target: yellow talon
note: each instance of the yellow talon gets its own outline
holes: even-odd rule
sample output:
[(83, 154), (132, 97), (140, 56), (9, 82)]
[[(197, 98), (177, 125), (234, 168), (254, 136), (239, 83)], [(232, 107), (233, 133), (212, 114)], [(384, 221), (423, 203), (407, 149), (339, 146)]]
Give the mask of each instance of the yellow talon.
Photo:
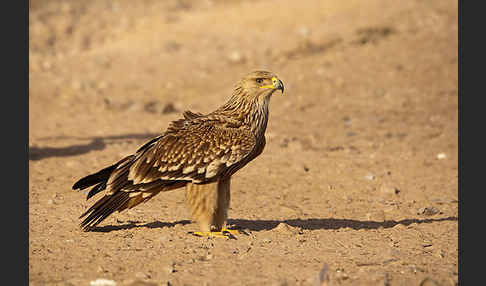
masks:
[(193, 235), (201, 237), (215, 237), (229, 239), (236, 239), (236, 237), (232, 234), (236, 231), (232, 230), (230, 231), (228, 230), (221, 230), (223, 231), (215, 232), (217, 231), (205, 232), (191, 232)]
[(224, 228), (220, 231), (223, 233), (230, 233), (232, 235), (236, 235), (241, 234), (241, 232), (235, 229), (228, 229)]

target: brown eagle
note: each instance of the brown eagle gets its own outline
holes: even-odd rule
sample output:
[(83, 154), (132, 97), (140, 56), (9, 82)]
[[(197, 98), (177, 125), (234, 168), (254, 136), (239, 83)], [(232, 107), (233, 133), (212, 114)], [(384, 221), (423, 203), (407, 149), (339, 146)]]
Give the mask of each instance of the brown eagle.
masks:
[(80, 225), (86, 231), (90, 230), (114, 212), (131, 208), (150, 199), (161, 192), (185, 187), (187, 201), (192, 213), (192, 219), (198, 222), (201, 231), (195, 234), (203, 236), (218, 236), (227, 234), (225, 227), (230, 199), (230, 181), (232, 175), (262, 153), (266, 142), (264, 134), (266, 129), (269, 111), (269, 102), (272, 94), (277, 90), (284, 91), (284, 84), (274, 73), (266, 71), (255, 71), (247, 75), (237, 83), (231, 96), (225, 104), (209, 114), (204, 114), (187, 111), (183, 113), (183, 118), (172, 122), (164, 133), (141, 146), (135, 153), (124, 158), (114, 164), (81, 179), (73, 185), (74, 191), (92, 187), (88, 194), (87, 199), (104, 190), (104, 195), (80, 216), (85, 218)]

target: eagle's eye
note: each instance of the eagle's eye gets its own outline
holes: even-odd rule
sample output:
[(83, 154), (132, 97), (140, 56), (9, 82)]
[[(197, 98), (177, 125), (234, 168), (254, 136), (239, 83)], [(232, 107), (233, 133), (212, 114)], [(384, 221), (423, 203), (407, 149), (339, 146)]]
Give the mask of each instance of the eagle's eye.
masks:
[(257, 78), (256, 81), (257, 83), (261, 84), (263, 81), (263, 79), (261, 78)]

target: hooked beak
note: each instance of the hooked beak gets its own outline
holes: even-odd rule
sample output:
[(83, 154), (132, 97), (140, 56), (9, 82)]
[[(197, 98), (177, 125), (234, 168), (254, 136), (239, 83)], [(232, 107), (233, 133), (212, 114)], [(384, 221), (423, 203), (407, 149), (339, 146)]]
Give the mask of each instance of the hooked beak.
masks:
[(284, 89), (284, 87), (283, 82), (276, 77), (272, 77), (272, 84), (270, 85), (260, 86), (260, 88), (268, 88), (281, 90), (281, 91), (283, 95)]
[(276, 77), (272, 77), (272, 84), (261, 86), (259, 87), (262, 88), (267, 88), (280, 89), (280, 90), (282, 93), (283, 94), (284, 89), (283, 82), (277, 78)]
[(282, 81), (274, 77), (273, 79), (272, 77), (272, 81), (275, 89), (277, 89), (281, 90), (282, 94), (284, 93), (284, 86)]

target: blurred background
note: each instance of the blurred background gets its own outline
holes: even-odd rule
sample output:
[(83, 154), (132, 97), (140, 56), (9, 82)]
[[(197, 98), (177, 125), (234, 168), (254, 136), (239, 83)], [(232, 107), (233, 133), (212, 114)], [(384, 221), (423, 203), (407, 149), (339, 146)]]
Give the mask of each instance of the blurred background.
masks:
[[(269, 69), (278, 74), (285, 82), (290, 99), (279, 106), (305, 106), (310, 102), (322, 104), (323, 112), (332, 103), (351, 95), (353, 104), (370, 104), (365, 94), (369, 91), (386, 95), (385, 87), (387, 79), (377, 73), (407, 77), (411, 73), (425, 72), (424, 81), (406, 85), (395, 84), (389, 89), (405, 89), (404, 92), (413, 92), (426, 82), (442, 82), (445, 90), (453, 90), (457, 85), (457, 3), (450, 1), (408, 1), (399, 4), (389, 1), (323, 1), (307, 1), (303, 3), (281, 0), (264, 1), (220, 0), (194, 1), (189, 0), (143, 1), (107, 1), (31, 0), (29, 23), (29, 68), (31, 112), (42, 104), (49, 103), (46, 108), (40, 108), (44, 119), (30, 121), (48, 127), (51, 123), (42, 121), (56, 115), (54, 111), (64, 107), (72, 114), (110, 110), (125, 110), (155, 112), (193, 108), (208, 111), (227, 98), (235, 82), (243, 75), (254, 69)], [(443, 64), (444, 78), (433, 77), (436, 72), (427, 62), (439, 59)], [(419, 61), (418, 68), (409, 61)]]

